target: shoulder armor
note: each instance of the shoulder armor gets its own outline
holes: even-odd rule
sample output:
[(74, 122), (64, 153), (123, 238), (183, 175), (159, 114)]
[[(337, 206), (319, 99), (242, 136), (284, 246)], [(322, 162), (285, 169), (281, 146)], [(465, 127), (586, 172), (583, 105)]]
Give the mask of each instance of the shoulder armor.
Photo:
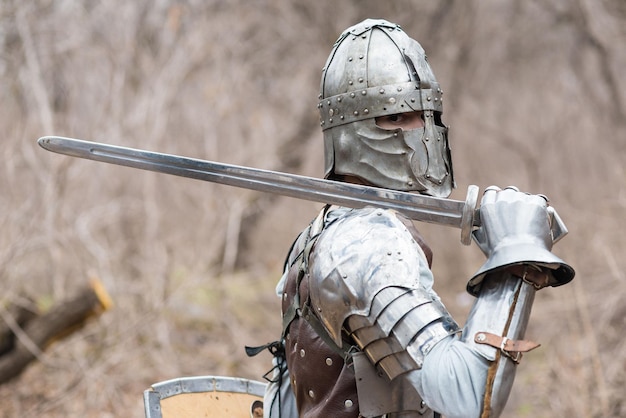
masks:
[(391, 286), (402, 289), (416, 289), (421, 288), (430, 292), (433, 279), (424, 252), (405, 224), (401, 221), (393, 211), (373, 208), (346, 211), (327, 225), (314, 246), (310, 256), (309, 267), (310, 294), (312, 306), (335, 342), (341, 346), (341, 332), (345, 320), (352, 315), (368, 316), (375, 296), (383, 289)]

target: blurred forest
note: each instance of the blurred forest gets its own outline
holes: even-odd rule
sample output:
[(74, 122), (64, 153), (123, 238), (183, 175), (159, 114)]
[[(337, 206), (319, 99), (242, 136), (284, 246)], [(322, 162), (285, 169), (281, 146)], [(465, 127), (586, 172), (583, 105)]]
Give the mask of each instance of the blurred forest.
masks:
[[(40, 136), (59, 135), (319, 177), (323, 170), (322, 142), (316, 106), (321, 69), (334, 41), (345, 28), (371, 16), (396, 22), (423, 45), (446, 97), (444, 120), (450, 125), (457, 188), (451, 197), (463, 201), (468, 185), (516, 185), (526, 191), (548, 195), (571, 233), (554, 247), (555, 253), (576, 267), (577, 276), (571, 284), (538, 292), (527, 337), (543, 344), (521, 363), (504, 417), (626, 417), (626, 345), (623, 340), (626, 327), (626, 76), (626, 3), (622, 0), (411, 0), (382, 1), (170, 0), (101, 1), (59, 0), (0, 0), (0, 171), (0, 313), (10, 302), (45, 310), (93, 277), (100, 277), (116, 305), (86, 327), (42, 351), (22, 375), (0, 387), (0, 417), (143, 417), (142, 392), (153, 383), (185, 375), (229, 375), (259, 380), (271, 368), (269, 352), (248, 359), (244, 345), (260, 345), (276, 339), (280, 331), (279, 303), (273, 290), (292, 239), (320, 209), (318, 204), (52, 154), (36, 146)], [(484, 262), (477, 246), (463, 247), (458, 230), (430, 225), (418, 225), (434, 250), (435, 287), (461, 325), (472, 301), (464, 291), (467, 278)]]

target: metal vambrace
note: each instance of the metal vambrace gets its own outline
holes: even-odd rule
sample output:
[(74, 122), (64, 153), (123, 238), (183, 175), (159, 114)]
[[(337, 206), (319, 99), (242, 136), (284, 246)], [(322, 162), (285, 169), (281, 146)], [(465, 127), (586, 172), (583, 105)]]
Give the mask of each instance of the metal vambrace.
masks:
[(480, 294), (475, 301), (462, 333), (461, 340), (480, 354), (490, 362), (487, 377), (481, 417), (498, 417), (504, 408), (511, 390), (517, 366), (523, 352), (536, 348), (538, 344), (523, 340), (529, 319), (536, 290), (534, 286), (508, 271), (491, 273), (485, 277)]

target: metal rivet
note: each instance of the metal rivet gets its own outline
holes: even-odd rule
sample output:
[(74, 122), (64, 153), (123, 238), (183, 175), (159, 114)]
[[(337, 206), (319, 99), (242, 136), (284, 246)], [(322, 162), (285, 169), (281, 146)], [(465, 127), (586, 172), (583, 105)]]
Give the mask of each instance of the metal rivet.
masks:
[(360, 76), (358, 80), (360, 83), (364, 82), (364, 79), (361, 77)]
[(330, 358), (326, 358), (326, 360), (325, 361), (328, 366), (331, 366), (333, 364), (333, 360)]
[(486, 335), (483, 333), (479, 333), (476, 337), (477, 340), (480, 341), (485, 341), (486, 339)]
[(363, 59), (364, 57), (365, 56), (361, 54), (360, 56), (359, 54), (359, 59)]
[(354, 59), (351, 57), (349, 57), (348, 60), (350, 62)]
[(427, 101), (431, 101), (431, 97), (429, 95), (427, 98)]
[(385, 92), (385, 91), (382, 87), (379, 91), (380, 94), (384, 94)]
[(355, 93), (353, 91), (351, 94), (350, 92), (350, 97), (353, 98), (355, 97)]
[(348, 83), (349, 85), (353, 85), (353, 81), (351, 80), (349, 80)]
[(349, 399), (347, 400), (346, 400), (344, 404), (345, 404), (346, 408), (349, 408), (353, 406), (353, 402)]
[(401, 92), (402, 91), (402, 87), (398, 86), (397, 89), (398, 92)]
[(413, 183), (410, 179), (407, 183), (408, 186), (411, 187), (413, 186)]
[(305, 351), (306, 350), (302, 349), (300, 351), (300, 356), (303, 357), (305, 356)]
[(394, 104), (396, 103), (396, 99), (392, 97), (392, 98), (389, 99), (389, 103)]
[(329, 115), (331, 118), (334, 114), (334, 109), (331, 108), (329, 111)]
[(369, 110), (368, 109), (364, 109), (363, 113), (366, 114), (370, 113), (369, 112)]
[(331, 106), (329, 105), (331, 105), (331, 101), (329, 99), (327, 102), (327, 105)]
[(339, 102), (343, 101), (342, 100), (342, 97), (338, 97), (337, 100)]
[(366, 90), (362, 90), (361, 93), (363, 96), (367, 95), (367, 91)]
[(354, 115), (357, 116), (359, 115), (359, 112), (358, 111), (354, 111)]
[(312, 398), (316, 397), (315, 396), (315, 395), (313, 390), (309, 390), (308, 393), (308, 395)]
[(342, 120), (344, 120), (345, 116), (343, 115), (341, 115), (340, 118)]

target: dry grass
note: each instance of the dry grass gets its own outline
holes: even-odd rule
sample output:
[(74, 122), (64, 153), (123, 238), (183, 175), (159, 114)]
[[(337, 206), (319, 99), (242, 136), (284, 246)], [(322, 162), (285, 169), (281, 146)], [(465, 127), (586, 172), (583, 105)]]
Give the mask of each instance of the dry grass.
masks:
[[(0, 123), (4, 135), (0, 155), (0, 278), (3, 288), (1, 303), (16, 302), (26, 293), (44, 306), (60, 299), (93, 274), (102, 279), (115, 301), (115, 308), (82, 331), (54, 345), (18, 379), (0, 387), (0, 417), (142, 417), (142, 391), (154, 382), (184, 375), (223, 374), (259, 379), (269, 367), (269, 354), (247, 359), (242, 346), (270, 342), (279, 333), (278, 303), (272, 292), (291, 239), (318, 210), (314, 204), (55, 155), (40, 150), (34, 143), (39, 136), (54, 134), (317, 176), (322, 168), (321, 135), (317, 128), (316, 101), (319, 74), (331, 46), (342, 29), (366, 17), (382, 17), (398, 22), (424, 45), (446, 94), (446, 120), (452, 127), (453, 155), (459, 188), (452, 197), (463, 200), (467, 185), (513, 184), (531, 192), (548, 194), (571, 232), (554, 250), (578, 270), (572, 285), (541, 291), (536, 301), (529, 336), (543, 344), (522, 362), (505, 417), (626, 417), (623, 390), (626, 380), (626, 352), (623, 343), (626, 287), (623, 232), (626, 225), (626, 85), (621, 73), (626, 66), (626, 9), (620, 0), (497, 2), (411, 1), (291, 2), (263, 1), (253, 9), (244, 1), (25, 2), (10, 0), (0, 3)], [(483, 262), (477, 248), (458, 245), (458, 232), (428, 225), (422, 228), (434, 248), (437, 288), (460, 323), (468, 309), (464, 280)]]

